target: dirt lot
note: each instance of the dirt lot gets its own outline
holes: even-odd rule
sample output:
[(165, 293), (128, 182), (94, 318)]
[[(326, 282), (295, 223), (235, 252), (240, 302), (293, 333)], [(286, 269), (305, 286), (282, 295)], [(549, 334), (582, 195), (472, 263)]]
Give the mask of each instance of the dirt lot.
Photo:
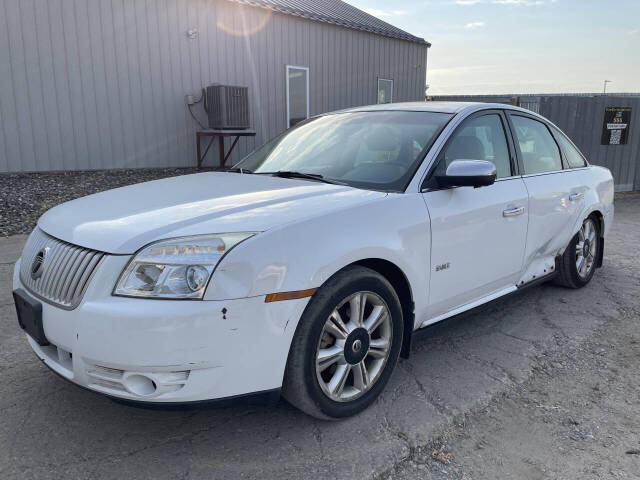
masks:
[(339, 422), (323, 422), (308, 418), (283, 402), (273, 407), (243, 407), (181, 411), (151, 411), (124, 406), (71, 385), (52, 374), (34, 357), (17, 325), (10, 296), (12, 263), (19, 257), (25, 236), (0, 238), (0, 410), (0, 478), (152, 478), (156, 479), (245, 478), (313, 479), (394, 478), (488, 478), (640, 478), (640, 406), (640, 379), (637, 373), (640, 362), (640, 258), (636, 253), (640, 230), (640, 195), (623, 195), (616, 200), (616, 224), (606, 243), (605, 265), (586, 288), (572, 291), (545, 284), (497, 301), (478, 310), (426, 329), (415, 343), (411, 359), (401, 361), (382, 397), (362, 415)]

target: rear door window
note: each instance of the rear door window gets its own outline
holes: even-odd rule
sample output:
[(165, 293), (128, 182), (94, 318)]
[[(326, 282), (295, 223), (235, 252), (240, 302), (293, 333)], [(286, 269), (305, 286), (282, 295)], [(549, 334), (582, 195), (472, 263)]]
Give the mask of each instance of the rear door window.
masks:
[(515, 129), (515, 134), (522, 158), (524, 169), (524, 174), (536, 174), (548, 172), (559, 171), (563, 169), (559, 147), (545, 124), (539, 121), (530, 118), (517, 115), (510, 115)]
[(560, 146), (570, 168), (578, 168), (586, 166), (586, 162), (583, 156), (577, 149), (568, 139), (564, 134), (557, 129), (554, 129), (555, 136)]

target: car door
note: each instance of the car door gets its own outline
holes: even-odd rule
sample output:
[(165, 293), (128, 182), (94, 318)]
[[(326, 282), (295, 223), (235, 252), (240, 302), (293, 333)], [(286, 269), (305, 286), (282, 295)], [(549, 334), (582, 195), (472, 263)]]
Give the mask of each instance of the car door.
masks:
[(526, 245), (523, 275), (519, 282), (527, 282), (553, 272), (556, 255), (567, 246), (574, 233), (573, 229), (583, 208), (585, 188), (581, 169), (566, 169), (567, 163), (557, 142), (554, 138), (548, 125), (539, 119), (519, 112), (508, 113), (513, 132), (523, 179), (529, 195), (529, 227)]
[[(432, 235), (430, 285), (430, 318), (434, 319), (452, 310), (492, 295), (499, 296), (505, 289), (513, 289), (521, 273), (527, 232), (528, 196), (523, 180), (518, 176), (515, 152), (511, 138), (507, 134), (507, 123), (503, 111), (489, 110), (470, 116), (455, 130), (439, 154), (423, 186), (423, 197), (429, 211)], [(452, 160), (490, 160), (496, 166), (497, 180), (493, 185), (479, 188), (467, 187), (439, 188), (433, 175), (444, 172)]]

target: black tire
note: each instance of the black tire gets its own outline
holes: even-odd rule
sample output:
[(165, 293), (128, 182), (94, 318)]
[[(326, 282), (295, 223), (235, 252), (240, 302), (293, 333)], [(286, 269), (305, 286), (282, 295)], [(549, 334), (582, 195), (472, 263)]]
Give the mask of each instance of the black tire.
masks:
[[(313, 296), (302, 315), (292, 342), (284, 377), (282, 392), (283, 397), (294, 406), (313, 417), (330, 420), (352, 416), (367, 408), (381, 393), (390, 377), (399, 357), (404, 329), (401, 305), (398, 296), (390, 283), (382, 276), (373, 270), (359, 266), (348, 267), (331, 277)], [(316, 374), (316, 352), (326, 321), (334, 309), (344, 300), (357, 292), (372, 292), (384, 300), (391, 317), (392, 338), (386, 363), (371, 387), (360, 396), (350, 401), (335, 401), (323, 392)]]
[(580, 239), (578, 233), (573, 237), (558, 263), (558, 274), (553, 283), (569, 288), (577, 289), (586, 286), (592, 278), (598, 265), (597, 260), (602, 253), (598, 249), (602, 248), (600, 240), (600, 221), (596, 218), (592, 216), (585, 219), (585, 222), (590, 220), (595, 230), (595, 237), (596, 241), (589, 247), (594, 249), (594, 261), (588, 273), (584, 276), (579, 275), (576, 263), (576, 249)]

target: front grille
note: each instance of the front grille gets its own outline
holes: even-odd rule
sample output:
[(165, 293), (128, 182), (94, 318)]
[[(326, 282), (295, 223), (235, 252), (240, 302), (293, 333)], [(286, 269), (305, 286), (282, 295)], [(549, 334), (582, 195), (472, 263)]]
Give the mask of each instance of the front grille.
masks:
[(92, 275), (105, 254), (101, 252), (73, 245), (50, 236), (37, 227), (30, 236), (23, 251), (21, 259), (20, 278), (23, 284), (31, 293), (44, 300), (66, 309), (74, 309), (80, 302)]

